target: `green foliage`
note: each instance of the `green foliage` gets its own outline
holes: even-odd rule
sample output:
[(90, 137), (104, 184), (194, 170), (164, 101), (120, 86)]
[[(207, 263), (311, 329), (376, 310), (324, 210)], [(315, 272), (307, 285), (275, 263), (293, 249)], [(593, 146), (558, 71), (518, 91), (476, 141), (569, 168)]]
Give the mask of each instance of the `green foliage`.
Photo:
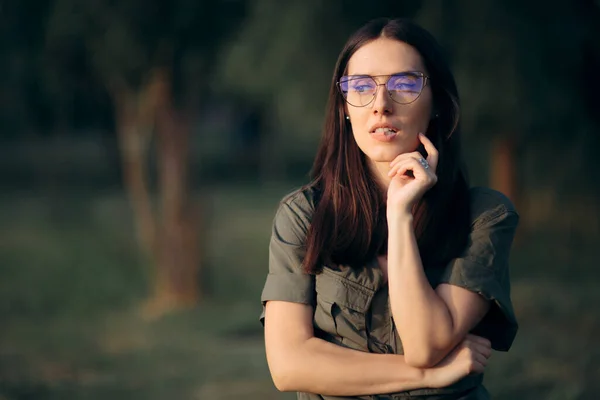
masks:
[[(65, 71), (62, 63), (67, 62), (73, 49), (82, 48), (91, 69), (89, 77), (98, 79), (102, 84), (109, 86), (118, 83), (124, 83), (135, 88), (140, 85), (153, 68), (165, 66), (172, 69), (178, 80), (185, 82), (203, 80), (209, 78), (201, 75), (210, 72), (213, 66), (212, 59), (218, 50), (222, 39), (226, 37), (244, 14), (246, 2), (239, 0), (225, 0), (208, 2), (187, 0), (150, 2), (139, 0), (127, 0), (115, 2), (107, 0), (95, 0), (83, 2), (75, 0), (56, 0), (49, 19), (46, 44), (47, 58), (58, 74)], [(183, 91), (190, 86), (182, 83), (178, 88)]]
[(543, 140), (563, 141), (565, 128), (580, 135), (591, 124), (588, 106), (581, 94), (591, 78), (586, 74), (585, 45), (595, 36), (591, 28), (599, 10), (583, 6), (577, 2), (548, 3), (531, 1), (525, 5), (520, 1), (489, 2), (471, 1), (440, 1), (425, 2), (417, 18), (436, 35), (449, 52), (463, 101), (463, 119), (467, 134), (478, 136), (501, 135), (513, 135), (523, 144)]
[(313, 145), (318, 137), (330, 79), (337, 51), (336, 47), (341, 47), (340, 37), (326, 37), (321, 30), (325, 26), (323, 2), (318, 0), (281, 2), (270, 0), (259, 0), (253, 3), (253, 7), (237, 34), (219, 56), (219, 72), (216, 90), (222, 89), (225, 93), (236, 93), (251, 102), (260, 104), (271, 111), (272, 120), (280, 122), (281, 137), (294, 136), (294, 146), (302, 146), (303, 142)]
[[(215, 90), (240, 96), (250, 103), (258, 103), (270, 111), (278, 139), (277, 149), (313, 152), (319, 138), (329, 88), (337, 56), (347, 38), (356, 28), (375, 17), (394, 15), (408, 17), (414, 12), (415, 2), (383, 1), (376, 3), (360, 1), (345, 1), (295, 0), (282, 3), (274, 0), (256, 0), (236, 35), (224, 46), (219, 58), (219, 73)], [(293, 136), (293, 140), (283, 139)]]

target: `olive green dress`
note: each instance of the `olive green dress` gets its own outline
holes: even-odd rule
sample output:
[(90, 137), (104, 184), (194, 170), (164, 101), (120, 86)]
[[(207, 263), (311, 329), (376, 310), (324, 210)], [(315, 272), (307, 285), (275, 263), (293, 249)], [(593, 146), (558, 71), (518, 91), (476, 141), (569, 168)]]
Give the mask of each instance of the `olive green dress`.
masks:
[[(305, 254), (304, 242), (315, 206), (315, 189), (303, 188), (283, 198), (275, 217), (270, 245), (269, 271), (261, 297), (263, 308), (261, 320), (264, 324), (264, 304), (271, 299), (313, 305), (315, 335), (329, 342), (361, 351), (375, 353), (403, 354), (403, 348), (392, 318), (387, 285), (376, 258), (359, 271), (341, 265), (326, 265), (319, 275), (310, 275), (303, 272), (301, 264)], [(444, 266), (425, 266), (425, 272), (433, 288), (442, 283), (452, 284), (478, 293), (492, 301), (492, 308), (472, 333), (490, 339), (494, 350), (507, 351), (512, 343), (518, 328), (510, 297), (508, 258), (519, 217), (510, 201), (499, 192), (485, 188), (471, 188), (470, 192), (471, 206), (471, 231), (466, 249), (462, 255)], [(482, 383), (483, 375), (469, 376), (449, 387), (440, 389), (425, 388), (392, 394), (352, 397), (338, 397), (298, 392), (298, 399), (373, 399), (482, 400), (490, 398)]]

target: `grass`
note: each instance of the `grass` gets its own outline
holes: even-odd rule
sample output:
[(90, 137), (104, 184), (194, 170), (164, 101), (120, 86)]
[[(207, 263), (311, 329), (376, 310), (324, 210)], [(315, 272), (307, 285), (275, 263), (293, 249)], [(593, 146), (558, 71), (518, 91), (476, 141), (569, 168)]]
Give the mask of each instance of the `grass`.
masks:
[[(250, 187), (210, 188), (197, 195), (205, 205), (206, 244), (204, 258), (211, 298), (195, 309), (179, 312), (154, 321), (142, 319), (137, 308), (146, 293), (145, 270), (137, 257), (128, 205), (119, 193), (95, 195), (71, 193), (52, 198), (23, 193), (10, 195), (0, 200), (0, 324), (0, 399), (266, 399), (292, 399), (295, 395), (278, 393), (272, 386), (265, 359), (258, 302), (267, 267), (267, 247), (272, 217), (278, 201), (293, 185), (262, 188)], [(596, 283), (594, 238), (576, 238), (548, 230), (523, 237), (513, 253), (513, 298), (521, 329), (509, 354), (495, 353), (484, 382), (496, 399), (592, 399), (600, 389), (600, 319), (597, 312), (600, 296)]]

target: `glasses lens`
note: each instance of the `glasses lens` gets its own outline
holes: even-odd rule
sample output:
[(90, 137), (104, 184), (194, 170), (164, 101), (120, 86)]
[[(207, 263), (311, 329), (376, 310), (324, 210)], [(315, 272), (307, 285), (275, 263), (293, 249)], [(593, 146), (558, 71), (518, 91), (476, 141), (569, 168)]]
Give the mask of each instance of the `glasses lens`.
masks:
[(392, 99), (398, 103), (403, 104), (411, 103), (418, 98), (424, 86), (424, 81), (425, 79), (423, 75), (414, 73), (401, 73), (403, 74), (392, 75), (387, 83), (387, 89)]
[(377, 90), (377, 84), (371, 77), (365, 76), (343, 76), (340, 81), (340, 88), (343, 95), (347, 102), (353, 106), (362, 107), (368, 105), (373, 99)]

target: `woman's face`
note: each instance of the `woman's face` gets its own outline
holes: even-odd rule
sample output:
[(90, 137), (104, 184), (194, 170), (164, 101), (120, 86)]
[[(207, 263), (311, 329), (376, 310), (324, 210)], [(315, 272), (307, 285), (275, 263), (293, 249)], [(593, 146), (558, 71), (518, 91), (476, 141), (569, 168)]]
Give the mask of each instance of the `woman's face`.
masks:
[[(400, 104), (392, 100), (385, 86), (379, 86), (372, 102), (362, 108), (346, 103), (347, 116), (350, 118), (353, 134), (357, 144), (364, 154), (373, 162), (390, 162), (400, 154), (415, 151), (419, 144), (418, 133), (425, 133), (432, 115), (432, 94), (429, 82), (423, 89), (419, 97), (410, 104)], [(401, 41), (385, 38), (378, 38), (357, 50), (348, 61), (347, 75), (363, 75), (376, 76), (374, 79), (377, 84), (385, 84), (390, 75), (409, 71), (419, 71), (427, 74), (421, 56), (415, 48)], [(403, 79), (396, 83), (390, 82), (398, 88), (410, 88), (411, 82)], [(353, 88), (357, 91), (364, 91), (363, 86), (357, 83)], [(386, 125), (389, 129), (382, 128), (376, 129), (378, 125)], [(369, 98), (361, 94), (363, 98)]]

